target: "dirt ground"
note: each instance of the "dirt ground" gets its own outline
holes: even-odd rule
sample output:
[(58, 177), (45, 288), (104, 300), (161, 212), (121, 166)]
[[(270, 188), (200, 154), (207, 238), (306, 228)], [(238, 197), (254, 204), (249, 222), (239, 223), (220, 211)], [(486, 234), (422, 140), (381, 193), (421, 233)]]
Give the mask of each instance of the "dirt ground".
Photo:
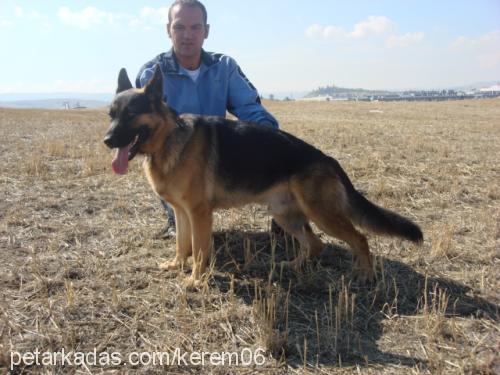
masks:
[[(421, 247), (400, 240), (369, 236), (371, 250), (376, 256), (378, 281), (370, 286), (357, 285), (353, 276), (351, 253), (343, 242), (321, 235), (328, 244), (319, 261), (298, 272), (281, 271), (278, 264), (298, 251), (298, 244), (289, 237), (272, 235), (265, 207), (251, 206), (215, 213), (214, 255), (209, 277), (200, 291), (187, 290), (182, 284), (189, 271), (160, 271), (156, 265), (174, 256), (175, 241), (154, 238), (165, 222), (164, 212), (144, 178), (139, 157), (131, 162), (129, 174), (119, 177), (111, 173), (111, 154), (101, 142), (108, 125), (107, 109), (62, 111), (0, 109), (0, 252), (0, 372), (36, 374), (111, 373), (206, 373), (437, 374), (500, 374), (500, 328), (498, 310), (500, 298), (500, 99), (468, 101), (400, 103), (372, 102), (265, 102), (266, 107), (277, 117), (283, 129), (307, 141), (337, 159), (356, 185), (371, 201), (409, 217), (422, 227), (425, 240)], [(207, 363), (179, 360), (179, 354), (201, 353)], [(71, 361), (51, 360), (49, 353), (72, 352)], [(235, 353), (230, 361), (208, 361), (213, 354)], [(153, 353), (169, 354), (169, 363), (152, 363)], [(140, 364), (130, 362), (132, 353), (145, 353)], [(77, 353), (90, 353), (84, 361), (78, 361)], [(114, 363), (104, 360), (114, 352)], [(38, 351), (38, 358), (28, 356)]]

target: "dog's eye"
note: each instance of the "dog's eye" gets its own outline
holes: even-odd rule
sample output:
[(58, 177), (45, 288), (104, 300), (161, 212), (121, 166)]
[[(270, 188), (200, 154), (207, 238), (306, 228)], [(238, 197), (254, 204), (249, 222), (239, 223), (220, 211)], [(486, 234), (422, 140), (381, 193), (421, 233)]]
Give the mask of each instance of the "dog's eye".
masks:
[(131, 111), (129, 108), (126, 108), (120, 113), (120, 117), (124, 120), (130, 120), (136, 115), (135, 112)]
[(109, 117), (113, 119), (114, 118), (116, 117), (116, 111), (114, 109), (110, 109), (109, 114), (108, 112)]

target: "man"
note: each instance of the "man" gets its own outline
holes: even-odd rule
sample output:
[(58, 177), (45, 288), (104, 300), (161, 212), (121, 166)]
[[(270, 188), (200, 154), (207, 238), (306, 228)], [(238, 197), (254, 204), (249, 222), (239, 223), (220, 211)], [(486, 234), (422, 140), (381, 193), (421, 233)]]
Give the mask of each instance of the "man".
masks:
[[(225, 117), (227, 110), (241, 120), (279, 128), (278, 122), (261, 104), (257, 90), (244, 75), (234, 59), (226, 55), (207, 52), (202, 49), (204, 41), (209, 36), (209, 26), (207, 22), (207, 13), (203, 4), (197, 0), (176, 0), (169, 9), (167, 32), (172, 42), (173, 46), (171, 50), (161, 54), (144, 65), (137, 75), (136, 84), (138, 88), (143, 87), (153, 75), (155, 66), (159, 64), (164, 80), (164, 99), (168, 105), (179, 113), (187, 113)], [(162, 201), (168, 216), (167, 225), (160, 236), (166, 238), (175, 236), (175, 222), (172, 208), (166, 203)]]

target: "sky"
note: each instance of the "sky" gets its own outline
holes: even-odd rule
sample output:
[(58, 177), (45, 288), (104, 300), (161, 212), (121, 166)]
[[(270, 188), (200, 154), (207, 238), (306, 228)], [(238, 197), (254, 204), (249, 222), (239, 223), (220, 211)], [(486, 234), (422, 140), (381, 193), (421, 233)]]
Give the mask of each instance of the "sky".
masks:
[[(320, 86), (333, 85), (342, 87), (376, 89), (425, 89), (453, 87), (484, 81), (500, 81), (500, 0), (449, 1), (445, 0), (355, 0), (351, 1), (321, 0), (296, 1), (268, 0), (239, 1), (229, 0), (205, 0), (210, 27), (210, 34), (204, 45), (205, 50), (223, 53), (235, 58), (243, 71), (262, 94), (307, 92)], [(119, 68), (125, 67), (132, 79), (143, 64), (172, 46), (164, 28), (170, 1), (52, 0), (0, 0), (0, 93), (50, 93), (65, 92), (114, 93)]]

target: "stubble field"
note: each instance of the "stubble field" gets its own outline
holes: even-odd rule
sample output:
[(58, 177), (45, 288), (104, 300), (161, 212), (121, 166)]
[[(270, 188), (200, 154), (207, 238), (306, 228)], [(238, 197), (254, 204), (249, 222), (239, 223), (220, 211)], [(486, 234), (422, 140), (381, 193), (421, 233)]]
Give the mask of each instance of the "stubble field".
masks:
[[(133, 160), (129, 174), (119, 177), (111, 173), (111, 154), (101, 142), (108, 125), (107, 110), (56, 111), (0, 109), (0, 372), (13, 368), (13, 373), (144, 373), (277, 373), (487, 374), (500, 373), (500, 328), (498, 310), (500, 299), (500, 99), (433, 103), (265, 102), (266, 107), (277, 117), (283, 130), (293, 133), (337, 159), (357, 186), (371, 201), (411, 218), (423, 228), (425, 240), (421, 248), (400, 240), (369, 236), (371, 248), (376, 257), (378, 280), (371, 287), (356, 284), (351, 267), (353, 260), (344, 243), (321, 235), (329, 243), (320, 260), (301, 272), (281, 271), (277, 263), (293, 256), (298, 246), (291, 238), (272, 235), (265, 207), (252, 206), (215, 213), (214, 255), (209, 277), (200, 291), (186, 290), (182, 283), (189, 271), (161, 271), (156, 266), (174, 255), (175, 241), (156, 239), (155, 235), (164, 225), (164, 213), (143, 176), (140, 159)], [(16, 354), (57, 352), (96, 353), (98, 359), (119, 352), (120, 363), (92, 363), (92, 355), (85, 363), (30, 365)], [(236, 353), (231, 362), (210, 361), (210, 354), (204, 354), (205, 365), (195, 362), (131, 364), (128, 360), (131, 353), (144, 353), (144, 363), (155, 353), (177, 353), (219, 353)], [(250, 353), (257, 353), (252, 363)]]

